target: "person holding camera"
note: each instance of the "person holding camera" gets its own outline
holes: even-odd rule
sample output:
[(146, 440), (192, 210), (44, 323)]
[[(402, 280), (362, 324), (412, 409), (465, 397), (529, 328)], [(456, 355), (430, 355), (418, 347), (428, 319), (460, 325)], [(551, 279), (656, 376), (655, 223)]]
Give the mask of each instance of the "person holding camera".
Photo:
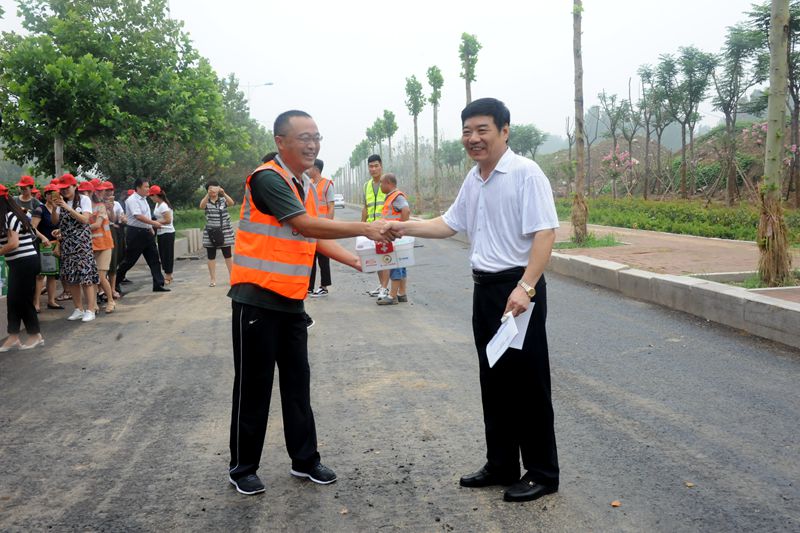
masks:
[(224, 258), (229, 275), (232, 268), (232, 247), (234, 243), (234, 234), (229, 213), (227, 208), (234, 205), (235, 201), (227, 194), (217, 181), (211, 179), (206, 185), (207, 193), (200, 202), (199, 208), (205, 210), (206, 226), (203, 235), (203, 246), (207, 249), (208, 267), (210, 278), (209, 287), (216, 287), (216, 253), (219, 248)]

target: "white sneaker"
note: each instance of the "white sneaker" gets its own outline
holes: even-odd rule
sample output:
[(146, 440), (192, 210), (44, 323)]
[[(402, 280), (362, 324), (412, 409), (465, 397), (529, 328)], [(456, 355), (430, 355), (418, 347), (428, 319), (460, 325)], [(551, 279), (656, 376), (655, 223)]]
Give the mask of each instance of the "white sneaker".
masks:
[(378, 295), (377, 294), (378, 298), (388, 298), (389, 294), (389, 289), (387, 288), (380, 288)]
[(79, 320), (83, 319), (84, 315), (84, 311), (76, 308), (73, 312), (66, 320), (73, 321)]
[(380, 292), (383, 288), (379, 286), (375, 289), (370, 291), (367, 291), (368, 295), (372, 297), (376, 297), (379, 296)]
[(82, 319), (81, 318), (82, 322), (87, 322), (95, 320), (96, 316), (94, 312), (88, 310), (84, 312), (84, 315)]
[(311, 292), (310, 295), (311, 298), (316, 298), (323, 297), (328, 295), (328, 291), (327, 289), (323, 287), (319, 287), (319, 288)]

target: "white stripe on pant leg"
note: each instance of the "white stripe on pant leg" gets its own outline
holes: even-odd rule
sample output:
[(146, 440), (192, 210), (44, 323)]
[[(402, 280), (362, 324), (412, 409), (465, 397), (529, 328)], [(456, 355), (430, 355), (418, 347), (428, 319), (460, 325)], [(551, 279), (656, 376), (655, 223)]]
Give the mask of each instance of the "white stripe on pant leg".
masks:
[(242, 355), (243, 351), (243, 342), (242, 321), (243, 307), (241, 307), (239, 320), (240, 340), (240, 348), (239, 361), (240, 365), (239, 372), (239, 394), (237, 406), (236, 437), (236, 446), (237, 464), (228, 472), (231, 472), (237, 468), (238, 468), (240, 462), (239, 441), (239, 433), (240, 421), (241, 405), (242, 387), (243, 365), (243, 359)]

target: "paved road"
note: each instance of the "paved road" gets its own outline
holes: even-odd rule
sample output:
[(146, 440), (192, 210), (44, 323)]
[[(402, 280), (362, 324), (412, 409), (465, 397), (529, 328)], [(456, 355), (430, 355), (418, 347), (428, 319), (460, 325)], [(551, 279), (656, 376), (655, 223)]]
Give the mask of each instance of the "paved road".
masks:
[(318, 324), (311, 330), (312, 392), (323, 460), (338, 471), (340, 481), (324, 488), (289, 477), (276, 393), (260, 475), (268, 485), (265, 496), (241, 497), (226, 482), (228, 414), (232, 376), (228, 303), (224, 287), (208, 288), (204, 261), (181, 261), (172, 294), (152, 295), (145, 270), (133, 270), (134, 287), (115, 313), (88, 324), (75, 324), (45, 313), (45, 350), (0, 354), (0, 530), (107, 531), (195, 530), (408, 531), (787, 531), (800, 529), (800, 470), (798, 436), (800, 353), (698, 319), (554, 275), (549, 278), (549, 324), (557, 431), (562, 472), (561, 492), (531, 504), (505, 504), (498, 489), (469, 490), (458, 487), (457, 477), (482, 465), (484, 449), (476, 361), (470, 330), (471, 285), (464, 244), (451, 241), (425, 241), (410, 278), (412, 304), (380, 308), (363, 292), (375, 285), (374, 277), (334, 267), (334, 289), (328, 298), (307, 304)]

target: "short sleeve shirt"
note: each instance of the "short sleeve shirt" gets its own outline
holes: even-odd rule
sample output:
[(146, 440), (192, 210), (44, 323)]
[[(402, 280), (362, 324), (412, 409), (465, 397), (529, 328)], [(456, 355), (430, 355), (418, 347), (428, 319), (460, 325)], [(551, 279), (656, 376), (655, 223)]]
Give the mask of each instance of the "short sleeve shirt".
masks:
[(408, 201), (404, 195), (398, 195), (396, 199), (391, 203), (395, 211), (401, 211), (403, 208), (410, 207)]
[[(256, 208), (263, 213), (273, 216), (280, 221), (286, 223), (293, 217), (305, 213), (305, 209), (289, 186), (281, 176), (272, 170), (267, 169), (255, 173), (250, 179), (250, 188), (252, 201)], [(244, 283), (233, 285), (227, 295), (235, 302), (277, 311), (296, 313), (304, 312), (303, 300), (290, 299), (254, 284)], [(303, 182), (292, 176), (299, 193), (303, 196)], [(302, 179), (307, 180), (307, 176)]]
[(552, 190), (548, 179), (536, 163), (507, 149), (488, 178), (483, 180), (476, 165), (467, 175), (455, 201), (443, 216), (444, 222), (453, 230), (467, 233), (471, 243), (470, 262), (473, 269), (488, 272), (496, 272), (527, 265), (534, 234), (540, 230), (559, 228)]
[(150, 220), (152, 216), (150, 206), (146, 198), (135, 192), (129, 196), (125, 202), (128, 226), (146, 229), (152, 228), (151, 226), (137, 219), (135, 216), (140, 214)]

